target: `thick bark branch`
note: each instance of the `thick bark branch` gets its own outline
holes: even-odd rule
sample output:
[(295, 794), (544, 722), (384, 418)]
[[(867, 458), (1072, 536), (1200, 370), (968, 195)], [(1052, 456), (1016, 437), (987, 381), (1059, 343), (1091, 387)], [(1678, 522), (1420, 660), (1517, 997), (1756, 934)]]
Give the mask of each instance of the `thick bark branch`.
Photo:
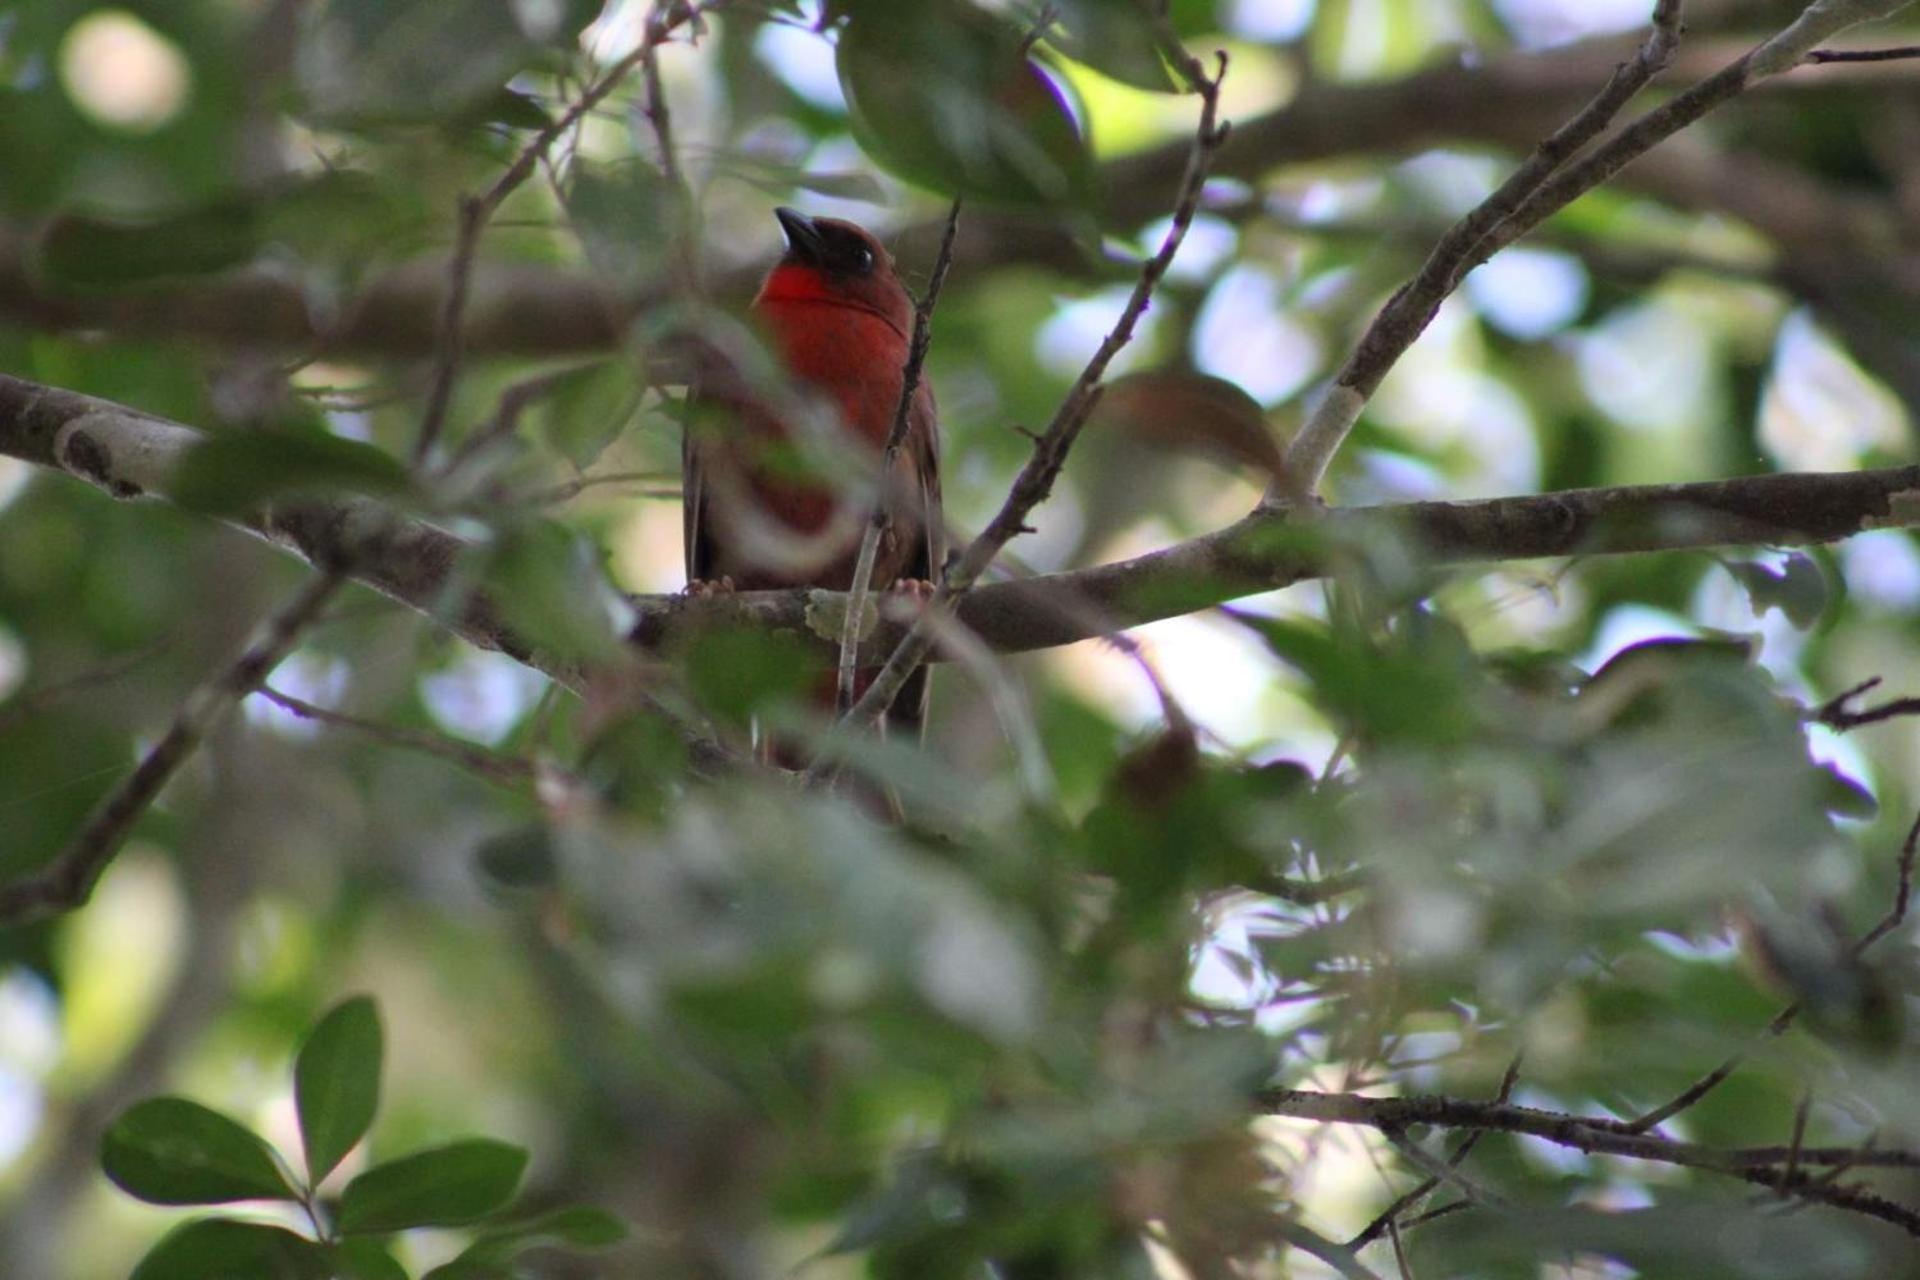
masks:
[[(959, 619), (993, 649), (1007, 653), (1042, 649), (1196, 611), (1326, 574), (1344, 545), (1394, 529), (1439, 566), (1737, 545), (1803, 546), (1834, 542), (1872, 529), (1920, 527), (1920, 465), (1849, 473), (1781, 474), (1682, 484), (1604, 488), (1464, 502), (1428, 502), (1326, 511), (1307, 524), (1290, 522), (1284, 512), (1258, 512), (1231, 526), (1130, 560), (1027, 579), (980, 585), (961, 600)], [(545, 666), (481, 594), (449, 598), (466, 541), (426, 522), (401, 517), (369, 500), (344, 499), (283, 504), (245, 517), (235, 524), (321, 567), (351, 559), (355, 579), (431, 617), (472, 644), (504, 652), (570, 682), (574, 673)], [(67, 473), (119, 498), (163, 493), (168, 472), (203, 435), (191, 428), (99, 399), (0, 375), (0, 454)], [(825, 645), (837, 639), (845, 605), (841, 593), (796, 589), (696, 599), (673, 595), (637, 596), (636, 642), (663, 647), (718, 621), (812, 635)], [(884, 658), (905, 628), (885, 624), (865, 638), (863, 653)]]

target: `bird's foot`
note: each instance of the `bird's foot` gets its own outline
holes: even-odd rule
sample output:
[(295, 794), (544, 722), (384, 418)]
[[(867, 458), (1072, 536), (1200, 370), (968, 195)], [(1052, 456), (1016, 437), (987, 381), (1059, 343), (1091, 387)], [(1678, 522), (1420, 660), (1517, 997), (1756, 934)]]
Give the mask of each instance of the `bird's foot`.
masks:
[(923, 607), (931, 602), (937, 590), (937, 583), (926, 579), (902, 578), (894, 581), (888, 589), (890, 596), (898, 600), (909, 601)]
[(711, 598), (716, 596), (733, 594), (736, 590), (735, 582), (730, 576), (724, 576), (716, 580), (690, 579), (681, 592), (684, 596), (697, 599)]
[(937, 590), (937, 584), (925, 579), (903, 578), (895, 581), (888, 587), (882, 607), (885, 614), (898, 621), (912, 621), (930, 605)]

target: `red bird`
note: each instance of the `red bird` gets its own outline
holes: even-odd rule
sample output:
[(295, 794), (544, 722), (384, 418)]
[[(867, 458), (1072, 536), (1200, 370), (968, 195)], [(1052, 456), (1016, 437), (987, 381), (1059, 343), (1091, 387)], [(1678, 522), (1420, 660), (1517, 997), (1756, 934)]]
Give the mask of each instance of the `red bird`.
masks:
[[(898, 409), (915, 310), (885, 248), (859, 225), (776, 208), (788, 245), (752, 304), (752, 312), (797, 394), (764, 395), (745, 389), (737, 377), (703, 388), (683, 441), (685, 559), (690, 590), (718, 581), (742, 590), (809, 586), (848, 590), (868, 514), (858, 487), (834, 482), (832, 447), (863, 451), (877, 462)], [(914, 392), (902, 447), (891, 474), (881, 478), (881, 500), (888, 504), (891, 524), (878, 549), (870, 587), (881, 592), (932, 580), (944, 557), (937, 412), (930, 386), (922, 379)], [(890, 726), (918, 731), (925, 709), (926, 675), (924, 668), (907, 683), (887, 716)], [(825, 467), (803, 447), (808, 442), (828, 449)], [(832, 703), (832, 673), (822, 680), (823, 701)], [(866, 688), (871, 672), (857, 680), (856, 691)]]

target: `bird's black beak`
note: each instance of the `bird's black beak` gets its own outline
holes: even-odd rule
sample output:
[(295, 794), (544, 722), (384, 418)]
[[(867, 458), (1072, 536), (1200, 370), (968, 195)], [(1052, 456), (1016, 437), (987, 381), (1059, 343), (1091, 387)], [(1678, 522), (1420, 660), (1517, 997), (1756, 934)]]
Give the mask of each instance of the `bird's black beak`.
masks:
[(813, 220), (791, 208), (778, 206), (774, 212), (787, 239), (790, 255), (802, 262), (817, 265), (823, 265), (826, 247), (819, 229)]

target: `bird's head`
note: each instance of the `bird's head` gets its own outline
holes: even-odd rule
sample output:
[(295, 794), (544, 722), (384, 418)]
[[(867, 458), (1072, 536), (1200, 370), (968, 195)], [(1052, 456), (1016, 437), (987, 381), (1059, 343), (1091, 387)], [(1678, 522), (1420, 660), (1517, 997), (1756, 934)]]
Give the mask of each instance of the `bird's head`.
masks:
[(908, 292), (896, 276), (892, 257), (872, 234), (853, 223), (838, 219), (809, 217), (784, 206), (774, 211), (788, 242), (786, 252), (768, 276), (757, 301), (758, 306), (826, 304), (848, 306), (874, 313), (887, 321), (905, 339), (912, 329), (914, 306)]

